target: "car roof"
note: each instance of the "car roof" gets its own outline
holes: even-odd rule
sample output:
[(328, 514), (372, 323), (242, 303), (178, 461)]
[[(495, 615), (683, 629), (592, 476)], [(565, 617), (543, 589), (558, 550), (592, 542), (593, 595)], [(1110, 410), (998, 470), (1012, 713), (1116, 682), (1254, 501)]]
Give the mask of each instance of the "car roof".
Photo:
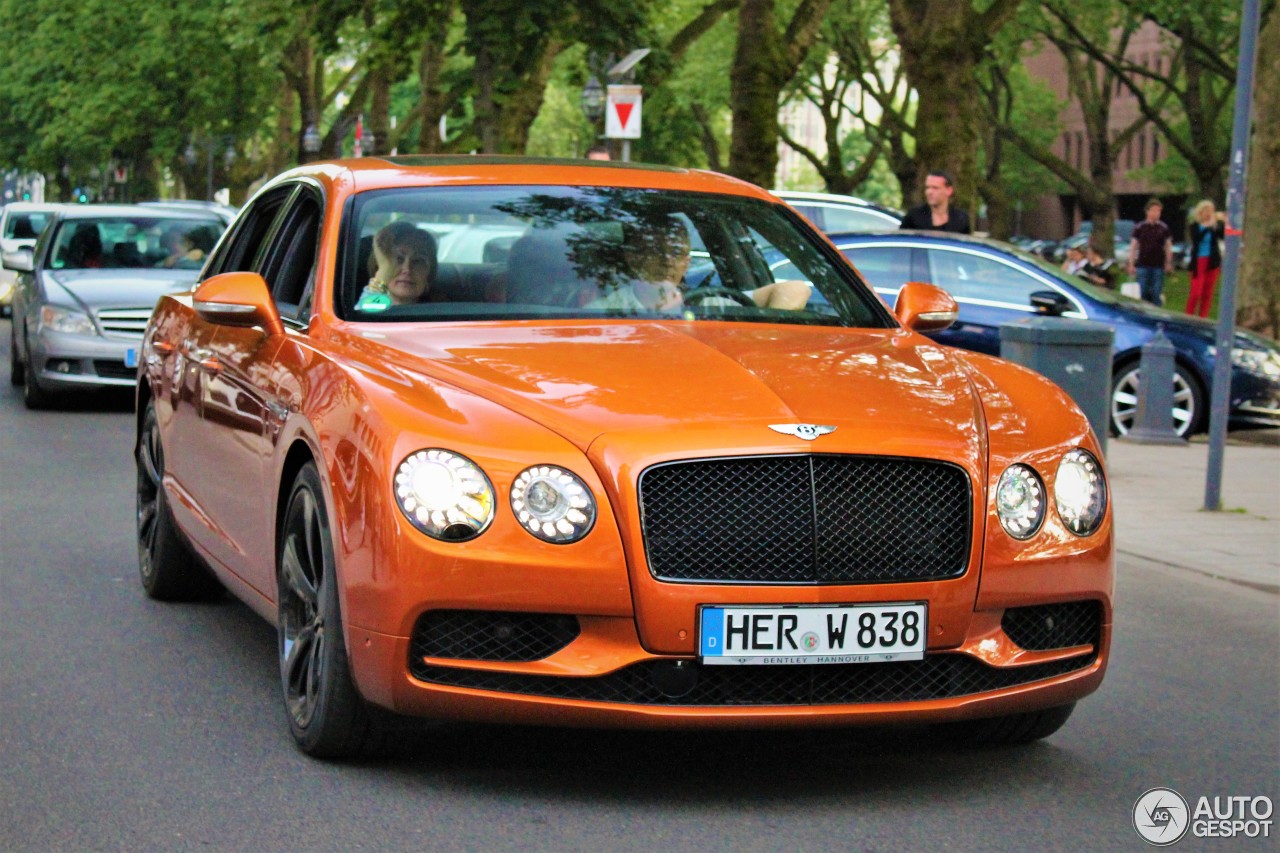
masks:
[(136, 217), (141, 216), (199, 220), (206, 221), (217, 218), (215, 211), (207, 210), (125, 204), (64, 204), (58, 210), (59, 218), (63, 220), (90, 219), (117, 217)]
[(772, 194), (786, 201), (804, 201), (820, 203), (828, 203), (871, 210), (901, 218), (902, 212), (883, 204), (854, 196), (838, 194), (802, 191), (782, 190), (773, 190)]
[(11, 202), (3, 206), (3, 212), (51, 212), (59, 209), (65, 205), (58, 203), (28, 202), (19, 201), (17, 202)]
[(742, 180), (710, 171), (616, 161), (477, 155), (447, 156), (416, 155), (352, 158), (308, 164), (284, 173), (270, 182), (265, 188), (299, 177), (311, 177), (326, 183), (349, 180), (355, 191), (415, 186), (458, 185), (485, 186), (522, 185), (607, 186), (625, 188), (691, 191), (746, 196), (777, 204), (777, 199), (765, 190)]

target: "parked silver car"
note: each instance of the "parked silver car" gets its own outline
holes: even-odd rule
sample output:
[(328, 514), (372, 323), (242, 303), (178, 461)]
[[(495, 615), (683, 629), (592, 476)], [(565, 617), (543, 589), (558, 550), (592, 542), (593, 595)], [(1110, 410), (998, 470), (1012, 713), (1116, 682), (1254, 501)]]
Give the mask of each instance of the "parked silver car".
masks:
[(187, 289), (196, 280), (205, 259), (226, 226), (222, 218), (206, 212), (123, 205), (67, 205), (56, 211), (33, 247), (2, 253), (3, 268), (16, 272), (11, 341), (11, 382), (24, 387), (24, 400), (29, 409), (48, 406), (57, 393), (106, 386), (131, 386), (136, 382), (138, 345), (156, 302), (163, 293)]
[(824, 193), (775, 190), (773, 194), (784, 201), (803, 215), (817, 228), (827, 234), (855, 232), (873, 232), (899, 229), (902, 216), (901, 211), (856, 197)]
[[(11, 202), (0, 209), (0, 252), (12, 252), (22, 248), (31, 248), (53, 212), (61, 206), (53, 203)], [(9, 316), (14, 287), (16, 283), (16, 275), (12, 270), (0, 269), (0, 316)]]

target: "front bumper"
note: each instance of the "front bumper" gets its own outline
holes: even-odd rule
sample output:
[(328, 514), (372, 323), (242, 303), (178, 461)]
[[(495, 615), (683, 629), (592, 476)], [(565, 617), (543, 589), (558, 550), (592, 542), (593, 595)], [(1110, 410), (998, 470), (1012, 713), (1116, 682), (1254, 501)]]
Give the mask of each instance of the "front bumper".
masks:
[(42, 330), (32, 341), (28, 355), (29, 369), (39, 380), (41, 386), (48, 390), (71, 390), (95, 387), (131, 387), (135, 385), (137, 370), (126, 361), (130, 351), (135, 357), (141, 346), (141, 341), (122, 340), (57, 333)]
[(1095, 599), (1064, 604), (1059, 607), (1092, 609), (1097, 619), (1090, 624), (1091, 641), (1052, 649), (1030, 650), (1019, 647), (1009, 635), (1005, 611), (976, 611), (967, 639), (957, 648), (930, 650), (923, 660), (886, 663), (783, 666), (704, 666), (694, 657), (651, 655), (641, 647), (632, 618), (581, 618), (578, 638), (545, 659), (523, 663), (435, 658), (419, 654), (424, 647), (411, 639), (353, 630), (349, 648), (360, 688), (369, 700), (402, 713), (444, 718), (553, 725), (674, 728), (761, 727), (901, 722), (934, 722), (1026, 712), (1072, 702), (1096, 690), (1105, 675), (1111, 636), (1110, 601)]

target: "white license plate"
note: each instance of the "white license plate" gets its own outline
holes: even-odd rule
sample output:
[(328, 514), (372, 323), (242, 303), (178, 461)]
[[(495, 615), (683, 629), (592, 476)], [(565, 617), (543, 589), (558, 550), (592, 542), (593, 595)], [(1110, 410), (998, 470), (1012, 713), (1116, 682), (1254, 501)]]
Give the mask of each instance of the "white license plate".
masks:
[(124, 358), (124, 365), (129, 368), (136, 368), (138, 365), (138, 352), (136, 348), (130, 348), (126, 350)]
[(753, 665), (867, 663), (923, 659), (926, 646), (927, 606), (923, 601), (891, 604), (764, 606), (702, 606), (699, 611), (700, 654), (704, 664)]

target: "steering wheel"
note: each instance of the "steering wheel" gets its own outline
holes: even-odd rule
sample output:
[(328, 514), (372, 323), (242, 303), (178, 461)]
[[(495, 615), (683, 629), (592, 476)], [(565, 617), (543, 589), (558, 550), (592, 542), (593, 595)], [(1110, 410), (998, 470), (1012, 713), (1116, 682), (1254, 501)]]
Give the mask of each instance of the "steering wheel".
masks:
[(756, 304), (749, 294), (730, 288), (718, 286), (697, 287), (686, 291), (683, 298), (686, 305), (697, 305), (709, 299), (718, 297), (729, 299), (741, 306), (755, 308)]

